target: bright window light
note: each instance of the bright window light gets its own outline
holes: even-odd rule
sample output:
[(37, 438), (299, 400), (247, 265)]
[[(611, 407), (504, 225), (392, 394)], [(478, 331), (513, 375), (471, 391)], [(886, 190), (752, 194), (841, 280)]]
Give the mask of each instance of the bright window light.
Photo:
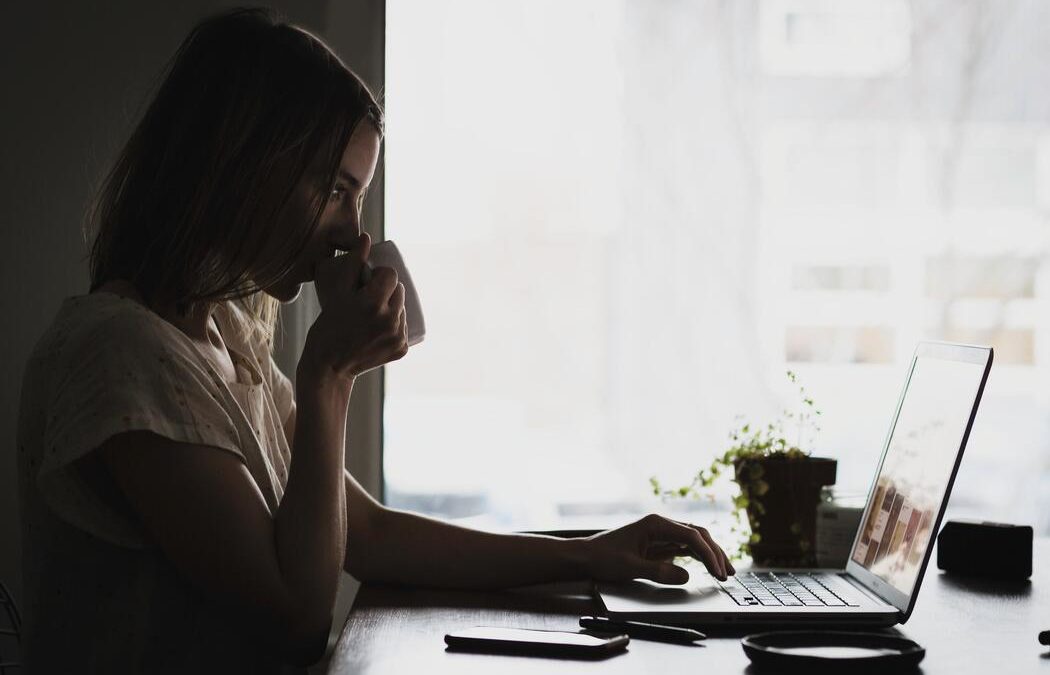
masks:
[(387, 0), (386, 231), (405, 254), (426, 311), (428, 338), (387, 371), (384, 464), (388, 503), (494, 528), (601, 527), (645, 511), (670, 509), (649, 496), (648, 478), (681, 485), (725, 447), (737, 414), (767, 420), (792, 400), (784, 370), (795, 369), (825, 414), (814, 452), (839, 459), (839, 489), (866, 493), (912, 352), (921, 338), (993, 344), (997, 358), (952, 501), (952, 512), (1033, 524), (1050, 533), (1050, 266), (1047, 262), (1050, 168), (1050, 4), (888, 0), (652, 3), (608, 0), (448, 1)]

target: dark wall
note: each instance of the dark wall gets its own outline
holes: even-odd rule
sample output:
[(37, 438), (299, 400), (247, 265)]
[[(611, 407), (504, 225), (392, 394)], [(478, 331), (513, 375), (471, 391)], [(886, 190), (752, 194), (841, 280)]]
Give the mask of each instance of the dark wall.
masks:
[[(211, 0), (168, 2), (133, 0), (55, 3), (13, 0), (0, 9), (0, 221), (3, 239), (2, 348), (0, 352), (0, 515), (0, 576), (19, 598), (21, 574), (15, 457), (15, 440), (21, 373), (26, 357), (64, 298), (87, 291), (86, 247), (81, 232), (84, 212), (99, 181), (125, 140), (162, 67), (194, 23), (205, 15), (239, 3)], [(270, 4), (295, 22), (324, 36), (330, 0), (284, 0)], [(363, 54), (345, 54), (350, 65)], [(354, 12), (341, 7), (339, 15)]]

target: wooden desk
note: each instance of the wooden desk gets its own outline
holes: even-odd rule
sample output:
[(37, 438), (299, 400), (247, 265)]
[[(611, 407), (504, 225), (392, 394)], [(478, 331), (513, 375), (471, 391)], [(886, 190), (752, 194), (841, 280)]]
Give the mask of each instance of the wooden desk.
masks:
[[(687, 647), (632, 640), (627, 653), (600, 662), (570, 661), (537, 658), (446, 653), (443, 636), (448, 632), (477, 625), (490, 625), (577, 631), (578, 617), (598, 611), (587, 584), (580, 583), (494, 592), (420, 591), (367, 586), (361, 589), (329, 664), (329, 674), (365, 673), (369, 675), (423, 673), (489, 674), (537, 673), (660, 673), (755, 673), (739, 644), (739, 637), (749, 631), (713, 636), (699, 646)], [(1037, 633), (1050, 627), (1050, 538), (1036, 541), (1034, 574), (1030, 583), (1012, 584), (954, 578), (933, 569), (928, 570), (912, 618), (899, 632), (923, 645), (928, 652), (920, 670), (925, 675), (975, 673), (999, 675), (1050, 674), (1050, 649), (1037, 644)]]

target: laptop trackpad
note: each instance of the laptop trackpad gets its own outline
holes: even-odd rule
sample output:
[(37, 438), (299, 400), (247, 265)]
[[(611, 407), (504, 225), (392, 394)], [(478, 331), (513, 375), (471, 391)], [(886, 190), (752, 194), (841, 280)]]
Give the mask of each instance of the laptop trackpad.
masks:
[(681, 586), (670, 586), (644, 580), (636, 580), (631, 582), (600, 584), (599, 589), (602, 600), (609, 611), (618, 612), (711, 611), (738, 607), (735, 603), (724, 593), (713, 579), (701, 577), (700, 583), (691, 582)]

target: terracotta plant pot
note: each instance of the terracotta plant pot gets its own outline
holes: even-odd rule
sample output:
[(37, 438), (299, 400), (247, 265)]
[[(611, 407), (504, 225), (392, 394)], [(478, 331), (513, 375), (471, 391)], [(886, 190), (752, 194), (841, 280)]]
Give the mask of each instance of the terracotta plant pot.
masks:
[[(748, 495), (747, 513), (752, 532), (760, 534), (760, 541), (751, 544), (751, 554), (755, 564), (766, 566), (812, 566), (816, 565), (815, 552), (816, 513), (822, 487), (835, 484), (838, 463), (833, 458), (805, 457), (790, 458), (773, 456), (753, 459), (738, 459), (734, 464), (736, 481)], [(764, 492), (760, 489), (763, 481), (767, 487)]]

